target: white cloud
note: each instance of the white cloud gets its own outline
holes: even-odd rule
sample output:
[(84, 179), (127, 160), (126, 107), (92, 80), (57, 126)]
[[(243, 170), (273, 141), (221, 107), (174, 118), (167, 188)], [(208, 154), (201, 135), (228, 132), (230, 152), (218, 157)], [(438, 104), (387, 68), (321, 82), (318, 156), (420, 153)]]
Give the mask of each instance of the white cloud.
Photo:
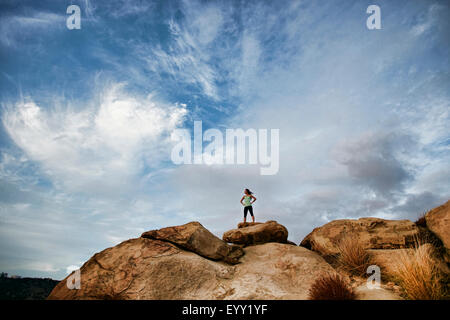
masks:
[(75, 265), (71, 265), (66, 268), (66, 273), (68, 274), (72, 273), (72, 272), (77, 270), (81, 268), (80, 267)]
[(26, 268), (32, 270), (43, 272), (56, 272), (60, 269), (55, 267), (50, 263), (37, 261), (33, 261), (35, 262), (31, 262), (24, 266)]
[(98, 187), (120, 190), (125, 181), (132, 179), (147, 166), (157, 167), (159, 162), (170, 147), (169, 133), (182, 123), (187, 110), (184, 105), (170, 106), (155, 102), (150, 99), (141, 99), (129, 96), (121, 86), (115, 85), (105, 90), (99, 98), (99, 104), (86, 107), (76, 106), (42, 108), (32, 101), (17, 104), (6, 111), (2, 121), (6, 130), (15, 143), (23, 150), (28, 158), (39, 163), (46, 174), (58, 185), (64, 185), (65, 190), (94, 192)]
[(188, 19), (189, 26), (188, 27), (193, 34), (193, 36), (199, 44), (203, 46), (207, 45), (216, 39), (220, 32), (224, 21), (220, 8), (212, 5), (208, 6), (199, 6), (201, 5), (193, 6), (193, 1), (185, 1), (186, 14)]

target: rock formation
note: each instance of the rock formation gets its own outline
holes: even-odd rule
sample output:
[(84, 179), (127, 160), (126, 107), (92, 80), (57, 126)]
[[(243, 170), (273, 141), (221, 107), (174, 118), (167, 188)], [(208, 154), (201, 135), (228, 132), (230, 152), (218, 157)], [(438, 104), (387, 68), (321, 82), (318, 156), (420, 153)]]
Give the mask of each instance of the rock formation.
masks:
[(306, 299), (310, 285), (322, 272), (334, 272), (332, 267), (316, 253), (301, 247), (277, 243), (270, 243), (244, 248), (245, 254), (241, 259), (241, 264), (230, 265), (220, 261), (213, 261), (190, 251), (186, 251), (167, 241), (142, 238), (128, 240), (96, 254), (81, 267), (81, 288), (77, 290), (69, 290), (66, 285), (67, 278), (60, 282), (47, 299)]
[(238, 229), (233, 229), (228, 231), (223, 234), (223, 240), (230, 243), (239, 244), (247, 246), (250, 245), (261, 244), (270, 242), (287, 243), (288, 231), (283, 225), (279, 224), (275, 221), (268, 221), (264, 223), (250, 223), (244, 224), (242, 223), (238, 224)]
[(323, 255), (334, 255), (339, 252), (338, 247), (340, 240), (347, 236), (356, 237), (363, 245), (367, 249), (389, 249), (408, 248), (413, 246), (419, 234), (419, 229), (414, 223), (408, 220), (386, 220), (378, 218), (361, 218), (357, 220), (346, 219), (333, 221), (315, 229), (303, 239), (300, 245), (309, 249), (319, 252)]
[(194, 252), (204, 257), (214, 260), (222, 260), (231, 264), (235, 264), (239, 262), (239, 259), (244, 253), (241, 247), (233, 245), (229, 245), (215, 236), (198, 222), (191, 222), (184, 225), (171, 227), (167, 227), (162, 229), (145, 232), (140, 237), (158, 240), (167, 241), (187, 250)]
[(370, 289), (366, 287), (368, 286), (362, 285), (361, 285), (354, 290), (358, 298), (358, 300), (402, 300), (402, 299), (399, 295), (392, 291), (385, 288), (381, 287), (377, 289)]
[[(372, 261), (386, 271), (404, 252), (414, 254), (412, 247), (420, 235), (419, 228), (409, 220), (385, 220), (377, 218), (363, 218), (356, 220), (336, 220), (315, 229), (302, 241), (301, 246), (294, 246), (287, 240), (288, 232), (286, 228), (275, 221), (239, 224), (238, 228), (225, 232), (222, 241), (197, 222), (192, 222), (182, 225), (144, 232), (140, 238), (131, 239), (95, 254), (81, 268), (81, 289), (71, 289), (67, 288), (67, 278), (61, 281), (53, 290), (47, 299), (307, 299), (309, 290), (313, 282), (326, 273), (344, 272), (326, 262), (326, 256), (337, 254), (339, 241), (347, 236), (355, 237), (369, 251)], [(394, 283), (383, 284), (379, 290), (368, 290), (365, 277), (345, 275), (357, 294), (357, 299), (400, 299), (401, 288)], [(430, 211), (426, 216), (426, 226), (442, 241), (448, 253), (449, 243), (449, 201), (445, 204)], [(448, 273), (446, 264), (440, 260), (444, 265), (441, 269)]]
[(444, 204), (431, 210), (425, 215), (426, 225), (428, 229), (432, 232), (441, 240), (446, 252), (444, 256), (447, 263), (450, 263), (450, 200)]
[(238, 223), (237, 227), (240, 228), (242, 228), (256, 225), (261, 224), (263, 223), (259, 222), (241, 222), (239, 223)]

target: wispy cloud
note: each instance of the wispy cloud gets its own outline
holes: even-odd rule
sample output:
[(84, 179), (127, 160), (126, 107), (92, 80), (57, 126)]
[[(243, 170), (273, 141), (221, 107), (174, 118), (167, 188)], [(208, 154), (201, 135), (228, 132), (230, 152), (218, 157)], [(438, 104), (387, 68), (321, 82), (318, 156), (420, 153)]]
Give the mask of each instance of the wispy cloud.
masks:
[(218, 99), (216, 84), (216, 74), (213, 68), (209, 64), (209, 56), (202, 52), (197, 43), (187, 30), (182, 30), (177, 23), (172, 20), (167, 23), (173, 40), (169, 42), (167, 50), (163, 50), (161, 46), (155, 48), (149, 49), (145, 46), (140, 51), (140, 55), (147, 63), (147, 67), (152, 71), (156, 73), (166, 73), (177, 81), (182, 81), (186, 83), (200, 86), (206, 95), (214, 99)]
[(3, 46), (16, 48), (20, 45), (25, 45), (25, 41), (33, 34), (36, 35), (44, 30), (51, 28), (55, 30), (61, 30), (65, 25), (65, 21), (66, 17), (62, 14), (56, 14), (52, 12), (40, 11), (34, 11), (29, 15), (21, 14), (3, 15), (0, 21), (0, 42)]

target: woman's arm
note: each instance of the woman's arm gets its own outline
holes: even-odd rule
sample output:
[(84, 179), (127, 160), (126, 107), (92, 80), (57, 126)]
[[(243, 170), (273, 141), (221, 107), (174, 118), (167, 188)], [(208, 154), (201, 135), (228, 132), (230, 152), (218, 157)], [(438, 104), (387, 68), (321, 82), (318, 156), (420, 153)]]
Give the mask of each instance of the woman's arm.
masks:
[(251, 197), (253, 200), (251, 203), (253, 203), (257, 200), (256, 197), (255, 198), (252, 194)]
[(245, 204), (241, 201), (243, 201), (245, 196), (243, 196), (240, 201), (240, 202), (243, 206)]

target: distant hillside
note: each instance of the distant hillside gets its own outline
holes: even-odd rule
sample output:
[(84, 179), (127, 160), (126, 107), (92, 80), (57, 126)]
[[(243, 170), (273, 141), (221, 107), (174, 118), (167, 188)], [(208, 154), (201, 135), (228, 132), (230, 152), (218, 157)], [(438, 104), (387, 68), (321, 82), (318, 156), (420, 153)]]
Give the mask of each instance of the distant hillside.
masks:
[(14, 278), (0, 277), (0, 300), (42, 300), (46, 299), (49, 294), (58, 283), (60, 281), (53, 280), (48, 278), (44, 279), (40, 278)]

